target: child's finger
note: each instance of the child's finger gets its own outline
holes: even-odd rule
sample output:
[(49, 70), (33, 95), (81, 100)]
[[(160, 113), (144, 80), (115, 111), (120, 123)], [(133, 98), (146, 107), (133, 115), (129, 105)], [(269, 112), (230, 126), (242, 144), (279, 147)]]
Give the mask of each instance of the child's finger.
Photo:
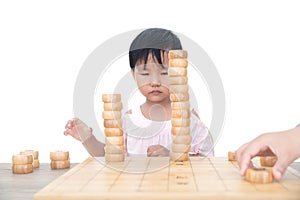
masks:
[(68, 121), (65, 126), (65, 129), (70, 128), (71, 124), (71, 120), (68, 120)]
[(147, 156), (150, 157), (151, 157), (153, 152), (147, 151)]
[(70, 122), (71, 126), (74, 127), (78, 124), (78, 120), (75, 118), (73, 118)]
[(70, 129), (67, 128), (64, 132), (65, 137), (66, 136), (70, 134)]

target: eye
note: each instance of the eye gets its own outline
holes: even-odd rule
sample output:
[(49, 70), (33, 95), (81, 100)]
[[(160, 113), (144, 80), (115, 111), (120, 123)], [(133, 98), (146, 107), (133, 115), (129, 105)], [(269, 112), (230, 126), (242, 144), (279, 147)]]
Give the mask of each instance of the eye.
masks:
[(150, 74), (148, 73), (140, 73), (140, 75), (144, 76), (148, 76)]
[(168, 72), (162, 72), (161, 75), (168, 75)]

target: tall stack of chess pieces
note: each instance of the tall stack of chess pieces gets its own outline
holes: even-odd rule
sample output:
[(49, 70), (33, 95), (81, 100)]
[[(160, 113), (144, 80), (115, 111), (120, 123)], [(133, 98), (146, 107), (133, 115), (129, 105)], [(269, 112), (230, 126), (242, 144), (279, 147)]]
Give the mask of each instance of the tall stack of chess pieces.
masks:
[(187, 55), (187, 51), (183, 50), (170, 50), (168, 55), (169, 59), (169, 67), (168, 72), (170, 83), (169, 89), (170, 93), (171, 106), (172, 112), (172, 117), (171, 121), (172, 125), (172, 131), (171, 129), (173, 139), (172, 146), (170, 153), (170, 160), (175, 161), (187, 161), (190, 148), (191, 139), (190, 132), (190, 108), (188, 88), (187, 68), (188, 66)]
[(122, 114), (121, 112), (123, 107), (122, 105), (121, 98), (121, 94), (103, 94), (102, 97), (104, 112), (103, 110), (102, 116), (104, 120), (105, 146), (105, 160), (108, 162), (119, 162), (124, 161), (125, 157), (124, 150), (124, 140), (122, 126)]

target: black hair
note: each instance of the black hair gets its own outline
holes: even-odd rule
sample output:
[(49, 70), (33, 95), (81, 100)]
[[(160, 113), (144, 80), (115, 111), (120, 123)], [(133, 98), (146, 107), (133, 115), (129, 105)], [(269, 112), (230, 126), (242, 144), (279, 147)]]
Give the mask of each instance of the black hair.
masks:
[(158, 63), (162, 65), (162, 62), (161, 53), (165, 53), (163, 52), (170, 50), (182, 49), (181, 43), (178, 37), (173, 33), (169, 30), (158, 28), (149, 28), (151, 29), (147, 29), (142, 32), (135, 38), (131, 44), (129, 51), (129, 60), (131, 69), (134, 70), (135, 66), (138, 61), (142, 61), (145, 65), (146, 63), (149, 55), (150, 53), (153, 57), (155, 61), (156, 59)]

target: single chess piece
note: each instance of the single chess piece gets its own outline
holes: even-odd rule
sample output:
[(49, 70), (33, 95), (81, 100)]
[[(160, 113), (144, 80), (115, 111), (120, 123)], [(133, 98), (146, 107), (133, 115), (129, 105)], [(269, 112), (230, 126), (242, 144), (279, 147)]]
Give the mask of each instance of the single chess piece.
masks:
[(176, 67), (187, 68), (188, 64), (188, 61), (185, 59), (180, 58), (176, 58), (174, 59), (170, 59), (169, 62), (169, 67)]
[(52, 160), (50, 164), (52, 170), (53, 169), (63, 169), (70, 168), (70, 161), (69, 159), (67, 160)]
[(20, 154), (32, 154), (34, 159), (38, 159), (39, 153), (38, 151), (32, 150), (23, 150), (25, 151), (21, 151)]
[(53, 161), (62, 161), (69, 160), (69, 152), (67, 151), (53, 151), (55, 152), (50, 152), (50, 159)]
[(173, 136), (184, 135), (190, 135), (190, 128), (189, 126), (187, 127), (173, 127), (171, 128), (171, 132)]
[(190, 150), (190, 145), (188, 144), (177, 144), (173, 143), (172, 146), (172, 152), (177, 153), (188, 153)]
[(12, 172), (15, 174), (23, 174), (32, 173), (33, 171), (33, 165), (31, 164), (13, 164), (12, 167)]
[(187, 101), (189, 100), (189, 96), (188, 92), (182, 92), (180, 93), (176, 92), (174, 93), (170, 93), (170, 100), (173, 102)]
[(104, 120), (104, 127), (107, 128), (122, 128), (122, 119), (109, 119), (111, 120), (107, 119), (109, 120)]
[(189, 101), (185, 101), (181, 102), (171, 102), (171, 109), (173, 110), (177, 110), (188, 109), (188, 110), (190, 109), (190, 105)]
[(123, 138), (123, 130), (119, 128), (105, 128), (104, 131), (106, 137), (118, 136), (122, 136)]
[(174, 135), (172, 136), (173, 140), (173, 144), (181, 144), (190, 145), (192, 140), (192, 137), (189, 135)]
[(171, 77), (170, 75), (169, 80), (169, 84), (172, 85), (182, 85), (187, 84), (188, 80), (188, 77), (184, 76), (177, 76)]
[(172, 127), (186, 127), (190, 126), (190, 119), (188, 118), (172, 118), (171, 121)]
[(12, 164), (15, 165), (21, 165), (32, 164), (33, 162), (33, 155), (31, 154), (15, 154), (17, 155), (13, 155), (12, 158)]
[(182, 67), (169, 67), (168, 70), (168, 75), (172, 77), (185, 76), (187, 75), (187, 69)]
[(172, 118), (190, 118), (190, 110), (188, 109), (175, 109), (177, 110), (172, 110)]
[(105, 160), (108, 162), (123, 162), (125, 158), (125, 157), (124, 153), (120, 153), (122, 154), (105, 154)]
[[(182, 84), (184, 85), (171, 85), (169, 86), (169, 90), (171, 94), (174, 93), (180, 93), (187, 94), (188, 91), (188, 85), (186, 84)], [(187, 98), (182, 95), (180, 96), (182, 96), (186, 99), (188, 100), (188, 98)], [(185, 95), (187, 96), (189, 95)]]
[(237, 161), (236, 157), (236, 153), (232, 151), (229, 151), (228, 154), (228, 160), (231, 161)]
[(102, 116), (104, 120), (117, 120), (121, 118), (121, 111), (103, 111)]
[(249, 168), (248, 170), (247, 168), (245, 179), (246, 177), (246, 180), (252, 183), (256, 183), (260, 184), (271, 183), (273, 181), (272, 170), (263, 168)]
[(116, 102), (114, 103), (104, 103), (103, 106), (104, 110), (107, 111), (118, 111), (122, 110), (123, 107), (121, 102)]
[(169, 59), (182, 58), (187, 58), (187, 51), (185, 50), (170, 50), (168, 54)]
[(33, 167), (34, 169), (39, 168), (40, 164), (39, 159), (34, 159), (33, 162)]
[(124, 145), (109, 145), (105, 146), (105, 153), (108, 154), (124, 154)]
[(260, 165), (264, 167), (273, 167), (275, 164), (277, 160), (277, 157), (275, 156), (267, 156), (265, 157), (260, 157)]
[(112, 137), (107, 137), (105, 138), (106, 142), (105, 141), (106, 145), (112, 146), (113, 144), (113, 146), (117, 145), (121, 146), (119, 145), (124, 145), (124, 137), (122, 136), (110, 136)]
[(121, 102), (121, 94), (103, 94), (102, 97), (102, 101), (105, 103), (112, 103)]
[(173, 161), (187, 161), (189, 157), (188, 158), (188, 153), (182, 153), (172, 152), (171, 150), (170, 155), (170, 159)]

